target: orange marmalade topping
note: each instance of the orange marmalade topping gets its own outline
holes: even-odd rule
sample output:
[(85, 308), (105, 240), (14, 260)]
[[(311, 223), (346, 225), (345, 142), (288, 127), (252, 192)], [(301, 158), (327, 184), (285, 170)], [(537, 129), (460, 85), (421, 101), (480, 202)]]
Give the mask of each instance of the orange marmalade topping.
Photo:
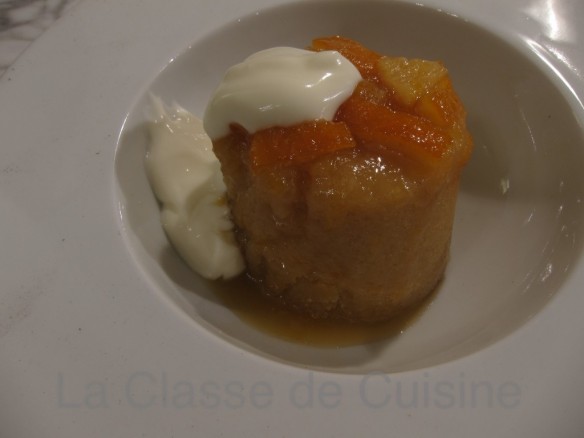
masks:
[(250, 155), (252, 168), (256, 170), (264, 166), (272, 166), (280, 164), (302, 164), (313, 161), (320, 156), (342, 149), (353, 148), (356, 144), (347, 125), (343, 123), (330, 122), (325, 120), (318, 120), (301, 123), (291, 127), (273, 127), (259, 131), (251, 136)]
[[(308, 121), (289, 127), (273, 127), (256, 132), (250, 136), (250, 156), (252, 167), (256, 172), (265, 166), (305, 164), (327, 154), (343, 149), (358, 147), (374, 151), (382, 155), (406, 157), (407, 161), (425, 166), (437, 166), (445, 156), (452, 152), (454, 137), (470, 140), (464, 125), (465, 112), (460, 101), (454, 92), (446, 70), (441, 63), (421, 60), (382, 56), (347, 38), (333, 36), (314, 40), (310, 48), (315, 51), (336, 50), (353, 63), (364, 78), (350, 97), (339, 108), (332, 123), (324, 120)], [(462, 164), (468, 159), (470, 147), (463, 146), (467, 148), (461, 155)]]

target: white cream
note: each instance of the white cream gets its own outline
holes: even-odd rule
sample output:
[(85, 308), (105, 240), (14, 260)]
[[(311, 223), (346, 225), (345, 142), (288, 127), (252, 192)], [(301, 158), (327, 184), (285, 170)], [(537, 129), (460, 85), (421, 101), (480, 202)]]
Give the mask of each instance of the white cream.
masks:
[(166, 108), (159, 99), (152, 98), (152, 106), (155, 113), (154, 120), (150, 125), (151, 142), (146, 157), (146, 168), (150, 183), (157, 198), (162, 204), (161, 219), (163, 227), (174, 247), (190, 267), (202, 276), (209, 279), (230, 278), (244, 271), (244, 261), (233, 235), (233, 225), (229, 218), (229, 210), (225, 200), (225, 190), (219, 162), (213, 153), (211, 141), (204, 131), (202, 121), (180, 107)]
[(236, 243), (225, 197), (225, 188), (219, 163), (212, 150), (211, 138), (216, 139), (228, 134), (230, 123), (238, 123), (251, 133), (273, 126), (290, 126), (304, 121), (320, 119), (332, 120), (339, 107), (352, 93), (357, 84), (362, 79), (357, 69), (345, 58), (335, 51), (315, 52), (285, 47), (279, 47), (258, 52), (227, 71), (223, 81), (216, 91), (207, 108), (203, 122), (181, 107), (168, 108), (157, 98), (152, 97), (153, 121), (150, 125), (151, 142), (146, 158), (147, 174), (155, 195), (162, 204), (161, 219), (163, 227), (173, 245), (189, 266), (203, 277), (211, 279), (234, 277), (244, 270), (244, 260)]
[(274, 126), (290, 126), (304, 121), (320, 119), (332, 120), (339, 107), (352, 93), (362, 77), (354, 65), (339, 53), (335, 51), (316, 52), (287, 47), (278, 47), (258, 52), (248, 57), (245, 61), (230, 68), (212, 97), (204, 115), (204, 129), (213, 140), (228, 135), (230, 123), (238, 123), (251, 133)]

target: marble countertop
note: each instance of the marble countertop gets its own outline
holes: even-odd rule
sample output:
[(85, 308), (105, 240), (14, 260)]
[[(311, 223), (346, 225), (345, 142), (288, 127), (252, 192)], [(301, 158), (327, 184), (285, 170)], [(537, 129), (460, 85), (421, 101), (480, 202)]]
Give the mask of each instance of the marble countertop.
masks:
[(47, 29), (69, 8), (81, 0), (0, 0), (0, 77), (7, 69), (26, 48)]

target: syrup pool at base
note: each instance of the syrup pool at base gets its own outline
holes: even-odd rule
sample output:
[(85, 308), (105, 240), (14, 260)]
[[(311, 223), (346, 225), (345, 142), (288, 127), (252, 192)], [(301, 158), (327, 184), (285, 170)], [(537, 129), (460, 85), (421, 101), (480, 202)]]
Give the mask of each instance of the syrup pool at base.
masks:
[(332, 348), (338, 348), (369, 344), (379, 341), (387, 340), (401, 334), (419, 319), (429, 307), (435, 298), (436, 291), (433, 292), (420, 303), (406, 310), (390, 320), (378, 323), (349, 322), (344, 320), (315, 319), (303, 313), (296, 312), (261, 293), (257, 284), (246, 275), (241, 275), (233, 279), (225, 281), (221, 280), (207, 282), (209, 289), (213, 291), (223, 305), (230, 310), (246, 323), (262, 332), (283, 340), (298, 344), (315, 347)]

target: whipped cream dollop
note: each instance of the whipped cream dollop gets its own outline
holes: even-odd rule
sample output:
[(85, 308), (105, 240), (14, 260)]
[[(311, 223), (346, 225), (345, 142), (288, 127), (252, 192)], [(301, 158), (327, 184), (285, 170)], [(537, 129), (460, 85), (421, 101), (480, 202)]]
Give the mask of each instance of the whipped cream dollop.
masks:
[(226, 189), (224, 184), (219, 162), (213, 152), (211, 141), (204, 131), (202, 121), (178, 105), (168, 109), (159, 99), (152, 97), (153, 120), (149, 126), (151, 140), (146, 156), (146, 167), (148, 178), (155, 195), (161, 203), (161, 221), (166, 234), (177, 251), (189, 266), (202, 276), (209, 279), (228, 278), (236, 276), (244, 270), (245, 264), (233, 234), (233, 226), (225, 196)]
[(353, 92), (357, 84), (362, 78), (356, 67), (347, 59), (336, 51), (328, 51), (316, 52), (288, 47), (276, 47), (255, 53), (227, 71), (221, 83), (214, 93), (207, 107), (204, 117), (204, 129), (212, 139), (218, 139), (228, 134), (230, 123), (237, 123), (251, 133), (274, 126), (291, 126), (305, 121), (320, 119), (332, 120), (339, 107)]

